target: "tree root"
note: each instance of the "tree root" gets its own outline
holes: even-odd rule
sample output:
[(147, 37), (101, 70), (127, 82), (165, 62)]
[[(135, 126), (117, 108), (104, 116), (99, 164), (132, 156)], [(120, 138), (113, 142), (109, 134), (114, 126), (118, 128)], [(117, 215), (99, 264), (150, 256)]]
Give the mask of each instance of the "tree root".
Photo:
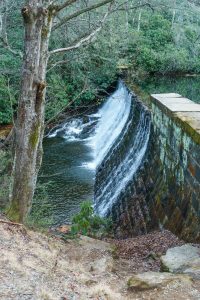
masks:
[(23, 226), (25, 226), (23, 224), (9, 221), (4, 220), (0, 220), (0, 223), (2, 223), (10, 225)]

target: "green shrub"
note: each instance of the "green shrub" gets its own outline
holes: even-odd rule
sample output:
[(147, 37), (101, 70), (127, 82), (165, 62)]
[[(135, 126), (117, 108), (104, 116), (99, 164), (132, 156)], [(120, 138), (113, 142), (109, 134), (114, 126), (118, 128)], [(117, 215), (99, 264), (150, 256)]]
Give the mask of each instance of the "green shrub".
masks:
[(128, 44), (128, 49), (126, 54), (134, 70), (141, 70), (148, 73), (175, 73), (200, 72), (200, 66), (199, 59), (200, 48), (197, 43), (198, 39), (198, 35), (196, 31), (193, 27), (182, 26), (182, 29), (176, 23), (172, 28), (171, 21), (163, 14), (155, 13), (150, 16), (150, 19), (148, 14), (144, 15), (141, 24), (141, 28), (139, 32), (137, 32), (132, 28), (133, 38)]
[(112, 228), (113, 230), (112, 222), (110, 218), (103, 218), (99, 216), (94, 214), (94, 210), (90, 201), (86, 201), (81, 204), (81, 209), (79, 213), (73, 217), (71, 231), (72, 235), (80, 234), (85, 235), (96, 237), (100, 237), (113, 234), (112, 233)]

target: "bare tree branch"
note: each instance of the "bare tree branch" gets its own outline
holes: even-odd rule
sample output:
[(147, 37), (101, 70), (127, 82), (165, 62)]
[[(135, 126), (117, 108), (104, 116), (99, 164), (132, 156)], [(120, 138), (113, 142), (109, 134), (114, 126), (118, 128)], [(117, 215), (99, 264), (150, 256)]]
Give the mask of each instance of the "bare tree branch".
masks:
[(3, 47), (9, 51), (11, 53), (16, 56), (19, 56), (21, 59), (23, 56), (23, 55), (21, 51), (19, 50), (12, 49), (8, 41), (8, 37), (6, 28), (7, 26), (7, 13), (8, 11), (7, 4), (6, 2), (5, 11), (1, 16), (0, 14), (0, 41)]
[[(129, 6), (129, 10), (136, 10), (140, 8), (147, 7), (149, 7), (153, 12), (154, 10), (154, 6), (151, 4), (147, 2), (146, 3), (142, 3), (135, 6)], [(123, 6), (129, 3), (129, 1), (126, 2), (122, 4), (120, 4), (111, 12), (122, 11), (126, 11), (127, 9), (127, 8)]]
[(47, 73), (54, 68), (59, 65), (60, 65), (64, 64), (68, 62), (68, 60), (63, 60), (55, 62), (53, 65), (51, 65), (47, 71)]
[(110, 11), (111, 5), (110, 7), (106, 13), (101, 21), (99, 26), (93, 31), (88, 35), (86, 37), (82, 38), (76, 43), (75, 44), (65, 48), (61, 48), (50, 51), (49, 54), (50, 55), (59, 53), (64, 52), (70, 51), (78, 48), (84, 44), (86, 44), (92, 41), (93, 41), (96, 36), (101, 30), (108, 16), (111, 11), (111, 9)]
[(79, 16), (82, 14), (95, 9), (105, 5), (109, 3), (114, 2), (114, 0), (104, 0), (96, 4), (92, 5), (89, 6), (73, 13), (73, 14), (67, 16), (61, 19), (61, 21), (52, 28), (52, 31), (55, 30), (63, 25), (70, 20)]
[(67, 7), (76, 2), (78, 1), (76, 0), (69, 0), (67, 1), (61, 5), (56, 7), (56, 11), (58, 12)]
[[(45, 123), (45, 127), (46, 126), (54, 120), (63, 112), (68, 108), (66, 107), (68, 107), (76, 101), (83, 93), (87, 91), (87, 79), (86, 79), (82, 90), (81, 91), (76, 97), (65, 106), (57, 113)], [(52, 129), (51, 130), (52, 132)]]
[(23, 56), (23, 55), (21, 51), (12, 49), (8, 42), (7, 35), (6, 33), (6, 36), (2, 37), (0, 37), (0, 41), (2, 42), (3, 47), (9, 51), (11, 53), (16, 56), (19, 56), (21, 59)]

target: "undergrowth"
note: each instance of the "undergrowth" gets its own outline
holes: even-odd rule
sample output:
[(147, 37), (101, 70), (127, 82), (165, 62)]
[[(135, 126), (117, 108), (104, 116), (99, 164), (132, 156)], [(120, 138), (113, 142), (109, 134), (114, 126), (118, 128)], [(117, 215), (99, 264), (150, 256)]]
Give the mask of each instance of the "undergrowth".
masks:
[(93, 237), (100, 238), (107, 236), (112, 236), (113, 234), (113, 226), (111, 218), (103, 218), (99, 216), (94, 213), (94, 209), (91, 202), (90, 201), (86, 201), (81, 204), (81, 208), (79, 213), (74, 216), (72, 220), (71, 233), (74, 237), (78, 234), (80, 234)]

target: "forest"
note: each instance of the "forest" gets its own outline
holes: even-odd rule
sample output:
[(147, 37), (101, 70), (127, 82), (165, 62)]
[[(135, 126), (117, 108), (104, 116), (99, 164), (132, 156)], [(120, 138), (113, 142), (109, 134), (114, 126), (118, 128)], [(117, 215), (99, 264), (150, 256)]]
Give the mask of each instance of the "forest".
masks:
[[(1, 149), (1, 155), (3, 163), (1, 169), (1, 207), (8, 207), (9, 186), (13, 181), (10, 195), (11, 199), (10, 216), (13, 220), (22, 220), (30, 209), (40, 167), (42, 159), (42, 140), (52, 126), (56, 126), (70, 110), (71, 113), (81, 110), (89, 111), (94, 107), (102, 102), (116, 84), (119, 77), (125, 78), (134, 85), (143, 86), (141, 91), (152, 92), (152, 79), (156, 90), (161, 92), (164, 83), (164, 91), (172, 85), (173, 77), (178, 76), (182, 82), (175, 89), (186, 96), (194, 94), (194, 101), (198, 98), (197, 87), (199, 81), (191, 78), (197, 78), (200, 71), (200, 42), (199, 5), (191, 1), (167, 1), (162, 0), (146, 1), (125, 0), (111, 1), (76, 1), (72, 0), (51, 2), (44, 3), (44, 12), (41, 12), (42, 22), (38, 14), (38, 23), (27, 20), (26, 9), (30, 7), (35, 8), (33, 3), (19, 1), (3, 0), (0, 7), (0, 44), (1, 50), (0, 71), (0, 89), (1, 93), (0, 106), (0, 123), (3, 129), (14, 125), (6, 141), (2, 140)], [(10, 148), (15, 153), (13, 164)], [(38, 1), (39, 7), (44, 2)]]
[(132, 300), (146, 299), (171, 300), (200, 300), (200, 98), (199, 94), (200, 80), (200, 0), (0, 0), (0, 254), (0, 300)]
[[(158, 0), (148, 1), (118, 1), (111, 14), (106, 20), (101, 30), (92, 42), (85, 43), (80, 47), (64, 53), (58, 53), (51, 57), (48, 63), (47, 78), (48, 86), (47, 90), (45, 120), (50, 119), (72, 102), (71, 106), (87, 105), (96, 100), (118, 77), (122, 68), (129, 69), (132, 77), (151, 74), (198, 74), (200, 70), (199, 52), (200, 28), (199, 8), (189, 1), (162, 1)], [(1, 2), (0, 45), (1, 49), (0, 72), (0, 88), (1, 92), (0, 115), (0, 124), (8, 124), (12, 122), (12, 118), (15, 114), (19, 96), (20, 76), (23, 48), (23, 22), (20, 11), (24, 1), (12, 1), (6, 0)], [(97, 27), (106, 9), (101, 8), (96, 11), (88, 12), (74, 19), (70, 20), (64, 25), (52, 32), (50, 43), (50, 49), (67, 45), (75, 44), (78, 39), (85, 36)], [(80, 1), (76, 6), (83, 8), (94, 1)], [(73, 11), (74, 7), (68, 8)]]

